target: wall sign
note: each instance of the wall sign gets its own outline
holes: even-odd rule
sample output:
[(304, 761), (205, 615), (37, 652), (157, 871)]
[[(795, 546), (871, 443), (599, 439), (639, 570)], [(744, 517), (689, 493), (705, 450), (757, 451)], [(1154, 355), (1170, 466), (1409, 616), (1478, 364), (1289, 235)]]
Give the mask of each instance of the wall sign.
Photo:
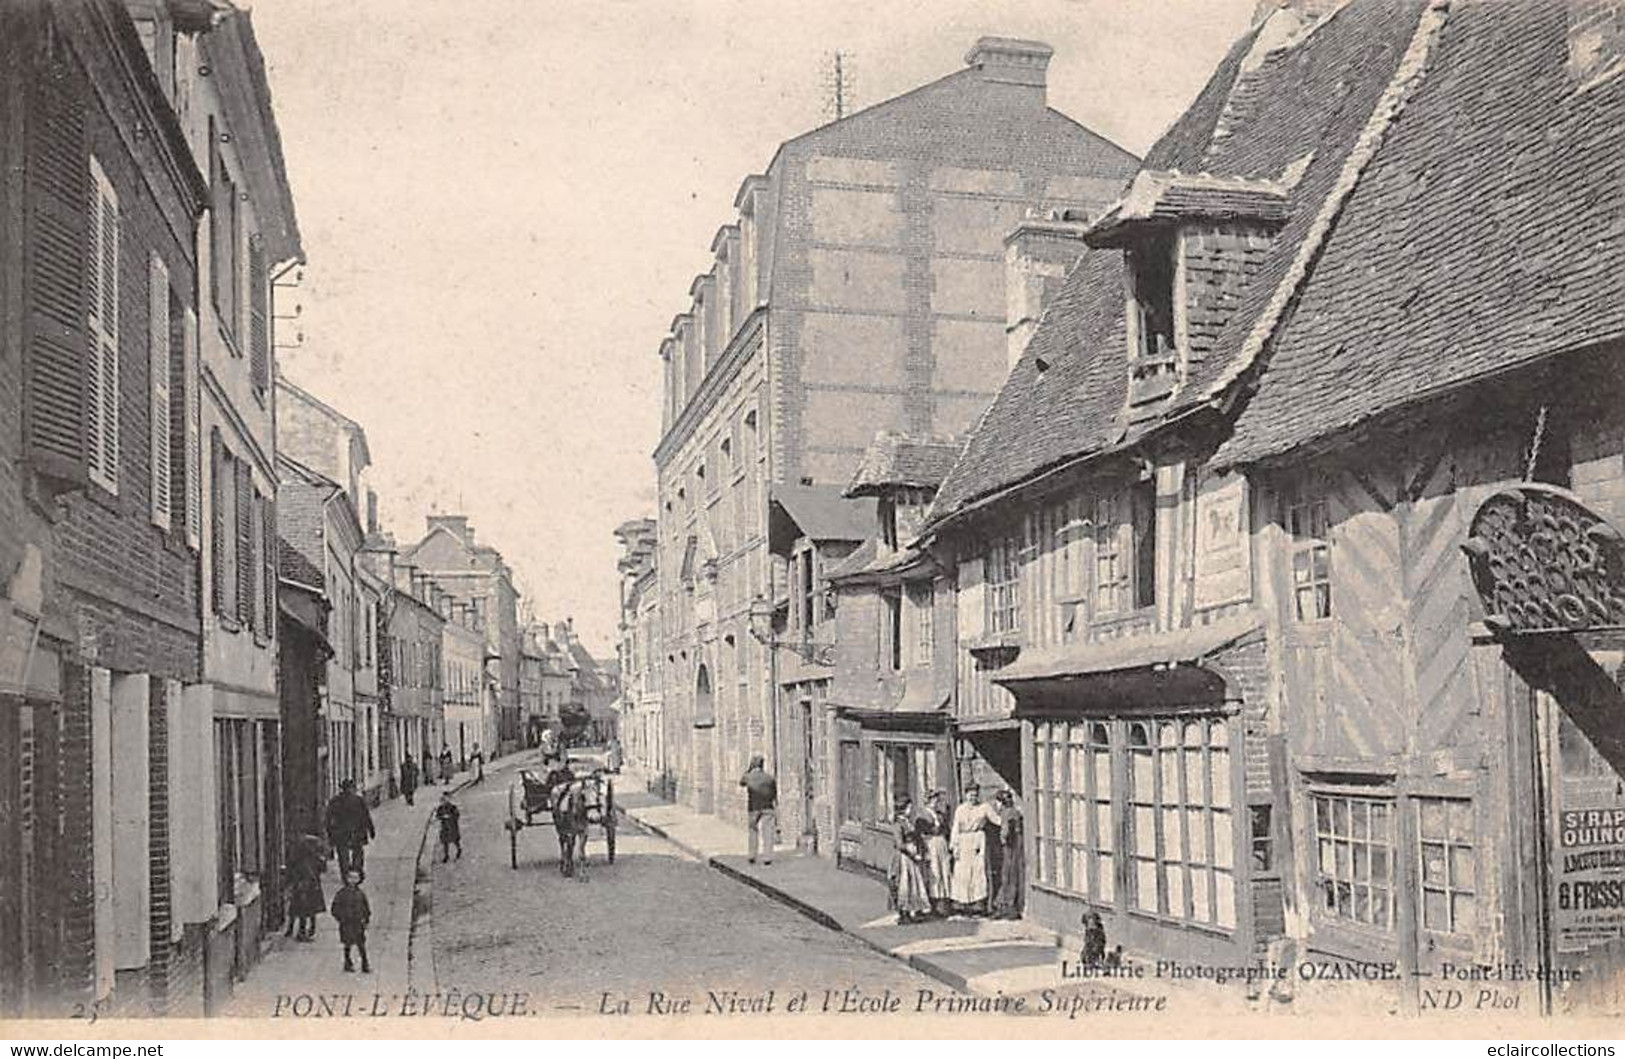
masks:
[(1194, 606), (1199, 609), (1250, 599), (1251, 594), (1250, 545), (1246, 479), (1240, 473), (1205, 477), (1199, 483), (1196, 504), (1195, 591)]
[(1468, 556), (1475, 585), (1487, 612), (1486, 624), (1499, 632), (1515, 634), (1625, 627), (1625, 541), (1609, 523), (1564, 489), (1528, 482), (1499, 492), (1486, 499), (1475, 514), (1464, 550)]

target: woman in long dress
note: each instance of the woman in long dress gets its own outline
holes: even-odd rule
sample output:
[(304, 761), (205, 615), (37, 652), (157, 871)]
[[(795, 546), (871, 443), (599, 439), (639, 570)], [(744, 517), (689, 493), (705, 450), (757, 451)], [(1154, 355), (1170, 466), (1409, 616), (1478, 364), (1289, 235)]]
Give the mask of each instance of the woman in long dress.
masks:
[(946, 913), (950, 895), (950, 864), (949, 839), (951, 815), (945, 791), (938, 789), (928, 796), (919, 824), (925, 850), (924, 867), (928, 890), (934, 910), (940, 914)]
[(891, 822), (895, 845), (895, 850), (889, 873), (891, 888), (890, 907), (897, 911), (899, 924), (909, 924), (930, 914), (931, 904), (922, 864), (924, 849), (911, 800), (905, 796), (898, 803)]
[(1020, 919), (1023, 911), (1024, 861), (1024, 825), (1023, 814), (1011, 791), (1002, 789), (996, 797), (997, 812), (1000, 822), (998, 834), (1002, 853), (997, 891), (993, 902), (994, 916), (1003, 919)]
[(989, 892), (985, 827), (996, 824), (998, 819), (989, 807), (981, 802), (979, 787), (973, 784), (966, 788), (964, 800), (953, 813), (951, 847), (953, 862), (950, 883), (950, 899), (959, 912), (972, 915), (986, 914)]

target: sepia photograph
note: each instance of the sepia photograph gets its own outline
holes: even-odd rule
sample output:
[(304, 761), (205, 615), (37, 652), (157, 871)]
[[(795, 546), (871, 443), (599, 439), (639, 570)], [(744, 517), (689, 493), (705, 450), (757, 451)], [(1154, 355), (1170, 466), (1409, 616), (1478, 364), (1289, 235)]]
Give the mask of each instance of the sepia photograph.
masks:
[(25, 1039), (452, 1040), (967, 1037), (1605, 1040), (1625, 1033), (1625, 0), (936, 0), (932, 2), (0, 0), (0, 1037)]

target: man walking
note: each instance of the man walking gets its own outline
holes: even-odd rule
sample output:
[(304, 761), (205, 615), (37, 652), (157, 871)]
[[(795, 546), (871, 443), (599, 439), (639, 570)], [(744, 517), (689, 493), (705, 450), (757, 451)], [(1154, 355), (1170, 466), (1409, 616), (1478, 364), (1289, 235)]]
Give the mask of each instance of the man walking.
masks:
[(400, 787), (407, 805), (413, 805), (418, 778), (418, 766), (413, 757), (407, 754), (403, 759), (400, 766)]
[(775, 778), (765, 770), (763, 756), (759, 754), (752, 757), (748, 768), (739, 785), (746, 788), (749, 827), (748, 854), (749, 863), (755, 863), (760, 849), (764, 854), (764, 863), (770, 865), (776, 841), (776, 813), (777, 787)]
[(366, 801), (356, 792), (354, 779), (347, 778), (342, 781), (340, 791), (329, 801), (326, 812), (326, 824), (329, 841), (336, 852), (341, 876), (352, 870), (364, 873), (364, 845), (377, 834)]

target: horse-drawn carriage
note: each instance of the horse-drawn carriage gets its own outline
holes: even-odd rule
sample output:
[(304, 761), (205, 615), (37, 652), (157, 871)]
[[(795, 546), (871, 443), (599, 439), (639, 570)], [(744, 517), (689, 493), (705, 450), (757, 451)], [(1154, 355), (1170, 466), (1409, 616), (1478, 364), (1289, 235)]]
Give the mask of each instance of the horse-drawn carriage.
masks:
[[(599, 768), (583, 775), (574, 771), (567, 760), (554, 760), (545, 772), (521, 768), (515, 782), (510, 786), (507, 827), (510, 837), (511, 867), (518, 869), (518, 836), (523, 829), (551, 821), (557, 834), (560, 850), (560, 870), (563, 875), (585, 877), (587, 838), (592, 825), (600, 826), (605, 836), (608, 863), (614, 863), (616, 847), (616, 814), (612, 779)], [(539, 821), (535, 817), (546, 813), (547, 820)]]

